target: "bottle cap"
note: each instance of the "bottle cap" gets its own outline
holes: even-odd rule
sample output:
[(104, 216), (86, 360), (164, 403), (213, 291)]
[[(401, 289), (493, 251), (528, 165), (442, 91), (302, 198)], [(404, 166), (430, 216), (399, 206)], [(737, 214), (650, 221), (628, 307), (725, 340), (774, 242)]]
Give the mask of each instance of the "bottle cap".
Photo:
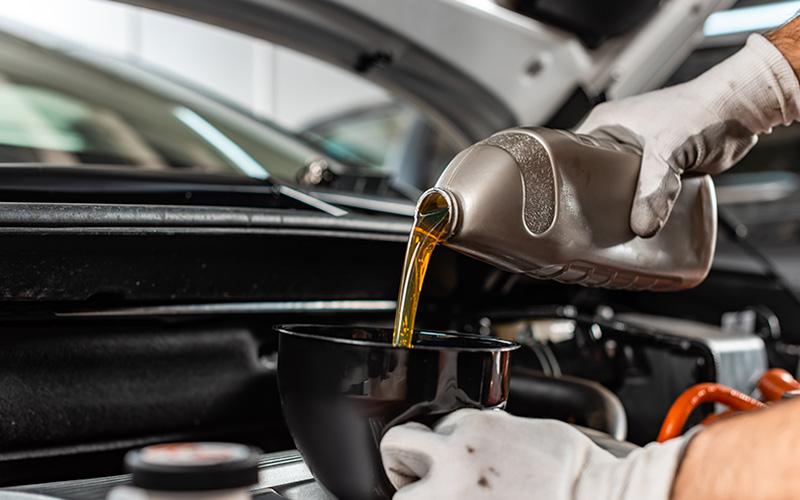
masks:
[(142, 489), (169, 491), (198, 491), (243, 488), (258, 483), (258, 470), (259, 450), (240, 444), (215, 442), (188, 442), (156, 445), (129, 452), (125, 455), (125, 464), (128, 471), (132, 473), (133, 485)]

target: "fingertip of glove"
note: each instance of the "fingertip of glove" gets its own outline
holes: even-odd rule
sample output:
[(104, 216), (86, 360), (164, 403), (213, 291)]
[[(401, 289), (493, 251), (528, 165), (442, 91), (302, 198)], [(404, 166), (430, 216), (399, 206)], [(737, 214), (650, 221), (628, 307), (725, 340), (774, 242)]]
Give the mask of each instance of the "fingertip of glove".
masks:
[(634, 234), (642, 238), (651, 238), (658, 234), (665, 224), (666, 216), (659, 216), (649, 202), (646, 199), (644, 204), (639, 202), (638, 200), (634, 200), (633, 206), (631, 211), (630, 220), (630, 227)]
[[(420, 479), (415, 476), (392, 467), (384, 469), (387, 477), (394, 488), (398, 490)], [(393, 498), (397, 498), (396, 494)]]
[(632, 217), (630, 222), (630, 226), (633, 233), (642, 238), (651, 238), (657, 235), (663, 227), (663, 221), (658, 219), (651, 219), (642, 221), (641, 219)]
[(644, 195), (641, 179), (632, 205), (630, 217), (630, 227), (634, 234), (643, 238), (651, 238), (655, 236), (662, 230), (670, 216), (674, 204), (680, 192), (680, 179), (671, 173), (663, 178), (654, 192)]
[(425, 474), (429, 466), (429, 460), (426, 451), (430, 444), (432, 430), (425, 425), (415, 422), (411, 422), (391, 428), (386, 432), (381, 440), (379, 448), (384, 471), (391, 484), (398, 490), (416, 481)]

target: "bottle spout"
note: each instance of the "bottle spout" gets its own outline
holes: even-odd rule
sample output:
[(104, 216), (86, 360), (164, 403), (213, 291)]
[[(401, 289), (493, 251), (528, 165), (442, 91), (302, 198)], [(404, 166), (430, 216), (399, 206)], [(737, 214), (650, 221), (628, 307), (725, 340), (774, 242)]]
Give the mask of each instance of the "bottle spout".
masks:
[(424, 192), (417, 203), (415, 219), (415, 226), (422, 227), (428, 232), (435, 236), (438, 242), (444, 242), (450, 238), (455, 232), (458, 215), (458, 205), (453, 194), (449, 191), (442, 188), (435, 187)]

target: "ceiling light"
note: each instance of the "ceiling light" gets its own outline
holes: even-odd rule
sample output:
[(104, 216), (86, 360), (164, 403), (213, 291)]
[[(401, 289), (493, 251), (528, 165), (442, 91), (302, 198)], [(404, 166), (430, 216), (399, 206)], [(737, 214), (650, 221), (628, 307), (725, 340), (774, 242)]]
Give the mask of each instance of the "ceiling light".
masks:
[(773, 28), (787, 21), (796, 15), (800, 9), (800, 1), (787, 1), (717, 12), (709, 16), (704, 25), (703, 32), (706, 37), (717, 36), (744, 32), (761, 31)]

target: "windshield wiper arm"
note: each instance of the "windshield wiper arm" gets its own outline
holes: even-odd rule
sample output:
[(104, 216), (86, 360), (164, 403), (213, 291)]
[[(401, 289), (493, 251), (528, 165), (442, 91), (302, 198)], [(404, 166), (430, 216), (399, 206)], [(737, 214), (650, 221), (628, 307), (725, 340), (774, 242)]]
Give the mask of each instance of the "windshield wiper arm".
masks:
[[(274, 177), (261, 180), (244, 177), (184, 172), (171, 172), (147, 170), (116, 166), (54, 166), (17, 164), (0, 166), (3, 177), (0, 193), (5, 201), (62, 202), (89, 202), (135, 204), (195, 204), (272, 207), (277, 208), (296, 208), (298, 203), (337, 217), (347, 215), (347, 211), (313, 196), (277, 182)], [(275, 201), (282, 199), (287, 200), (275, 206)], [(291, 202), (287, 205), (288, 200), (296, 202), (293, 207)]]
[(278, 187), (279, 192), (284, 195), (313, 207), (337, 217), (347, 215), (347, 211), (336, 206), (321, 200), (309, 194), (297, 190), (284, 185)]

